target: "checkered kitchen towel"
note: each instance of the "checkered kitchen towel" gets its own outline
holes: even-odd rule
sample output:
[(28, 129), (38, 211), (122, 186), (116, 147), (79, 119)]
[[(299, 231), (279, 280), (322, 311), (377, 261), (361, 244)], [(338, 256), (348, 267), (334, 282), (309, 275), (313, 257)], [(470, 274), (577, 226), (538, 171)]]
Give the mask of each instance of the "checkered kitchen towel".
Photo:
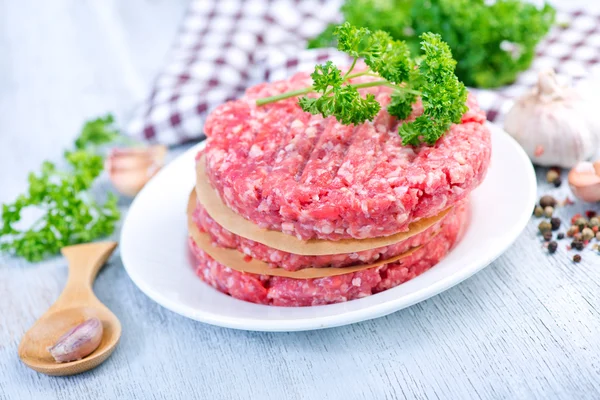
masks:
[[(223, 102), (240, 96), (248, 86), (262, 81), (282, 79), (298, 71), (311, 71), (316, 63), (329, 59), (341, 65), (348, 62), (345, 56), (331, 49), (305, 50), (306, 40), (318, 34), (331, 22), (340, 22), (339, 10), (342, 0), (193, 0), (168, 58), (169, 62), (158, 77), (147, 101), (139, 107), (127, 128), (128, 132), (137, 138), (172, 145), (202, 138), (202, 126), (207, 113)], [(554, 28), (538, 48), (537, 57), (530, 70), (522, 73), (513, 85), (497, 90), (476, 90), (480, 105), (488, 112), (488, 119), (499, 121), (512, 104), (512, 100), (536, 82), (538, 70), (551, 66), (560, 74), (576, 80), (589, 74), (592, 66), (600, 66), (600, 11), (559, 10), (557, 20), (562, 23)]]

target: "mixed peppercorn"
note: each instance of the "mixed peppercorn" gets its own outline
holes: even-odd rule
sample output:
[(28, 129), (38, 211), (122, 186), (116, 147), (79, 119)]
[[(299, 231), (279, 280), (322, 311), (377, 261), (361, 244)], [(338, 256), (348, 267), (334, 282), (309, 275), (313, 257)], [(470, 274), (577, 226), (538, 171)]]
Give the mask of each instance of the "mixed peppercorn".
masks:
[[(588, 210), (585, 215), (575, 214), (571, 219), (571, 226), (566, 230), (566, 234), (562, 232), (557, 233), (556, 240), (562, 240), (567, 237), (572, 239), (571, 243), (565, 247), (569, 250), (573, 250), (582, 251), (594, 238), (599, 242), (593, 244), (593, 249), (600, 251), (600, 217), (592, 210)], [(537, 227), (544, 241), (549, 254), (554, 254), (558, 248), (558, 243), (554, 240), (554, 232), (561, 228), (562, 222), (560, 218), (553, 216), (555, 209), (558, 205), (557, 199), (549, 195), (545, 195), (540, 198), (539, 203), (534, 209), (534, 216), (540, 218), (544, 217), (550, 219), (541, 221)], [(547, 176), (548, 182), (552, 183), (556, 181), (555, 170), (551, 169)], [(583, 259), (580, 254), (573, 255), (573, 261), (577, 263)], [(571, 204), (567, 200), (564, 204)]]
[[(554, 238), (554, 233), (564, 226), (560, 218), (554, 216), (555, 209), (560, 206), (575, 204), (568, 196), (564, 201), (559, 203), (553, 196), (547, 195), (543, 195), (540, 199), (533, 212), (534, 216), (538, 218), (548, 218), (539, 223), (538, 229), (549, 254), (554, 254), (558, 249), (558, 241), (568, 238), (572, 241), (564, 247), (568, 250), (573, 250), (580, 251), (592, 244), (592, 249), (597, 251), (600, 255), (600, 216), (596, 215), (596, 211), (590, 210), (585, 212), (585, 215), (577, 214), (571, 218), (570, 225), (564, 232), (557, 232)], [(556, 187), (560, 187), (562, 183), (560, 168), (550, 168), (546, 175), (546, 181)], [(580, 254), (575, 254), (572, 259), (576, 263), (580, 262), (582, 258)], [(592, 243), (595, 238), (597, 242)]]
[(557, 188), (561, 186), (562, 182), (562, 180), (560, 174), (560, 169), (556, 168), (551, 168), (548, 172), (546, 176), (546, 178), (547, 182), (552, 184)]

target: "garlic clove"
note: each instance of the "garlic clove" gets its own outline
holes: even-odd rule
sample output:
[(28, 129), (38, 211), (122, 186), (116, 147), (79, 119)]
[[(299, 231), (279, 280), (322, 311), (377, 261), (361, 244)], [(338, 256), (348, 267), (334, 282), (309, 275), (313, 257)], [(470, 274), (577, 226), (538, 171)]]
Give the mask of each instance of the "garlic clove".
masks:
[(127, 170), (146, 167), (154, 163), (154, 158), (152, 154), (144, 149), (136, 149), (126, 150), (116, 148), (118, 149), (113, 149), (109, 157), (111, 164), (111, 168), (115, 170)]
[(112, 150), (107, 158), (106, 167), (110, 178), (117, 191), (126, 196), (134, 197), (143, 187), (163, 166), (167, 152), (167, 147), (162, 145), (156, 145), (154, 146), (139, 148), (127, 148), (121, 149), (117, 148)]
[(568, 178), (569, 184), (574, 195), (580, 199), (587, 202), (595, 202), (600, 201), (600, 161), (596, 161), (595, 163), (584, 162), (580, 163), (569, 172)]
[(89, 355), (98, 348), (102, 338), (103, 330), (102, 322), (97, 318), (91, 318), (81, 324), (74, 327), (59, 338), (55, 345), (48, 349), (55, 360), (59, 363), (79, 360)]
[(596, 172), (595, 168), (593, 163), (585, 161), (577, 164), (572, 170), (572, 172), (584, 174), (595, 174)]
[(139, 173), (131, 171), (114, 171), (110, 176), (112, 184), (119, 193), (128, 197), (134, 197), (138, 194), (152, 176), (145, 173)]

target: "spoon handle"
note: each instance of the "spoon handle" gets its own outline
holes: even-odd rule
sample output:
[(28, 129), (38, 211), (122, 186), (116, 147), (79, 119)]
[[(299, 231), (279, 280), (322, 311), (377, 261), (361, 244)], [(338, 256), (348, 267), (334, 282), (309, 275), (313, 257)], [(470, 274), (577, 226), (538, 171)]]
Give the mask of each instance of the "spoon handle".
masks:
[(70, 246), (62, 248), (61, 252), (68, 262), (69, 268), (69, 275), (65, 288), (52, 308), (59, 308), (63, 304), (70, 304), (77, 303), (81, 305), (97, 300), (92, 290), (92, 284), (98, 272), (117, 246), (117, 242), (96, 242)]

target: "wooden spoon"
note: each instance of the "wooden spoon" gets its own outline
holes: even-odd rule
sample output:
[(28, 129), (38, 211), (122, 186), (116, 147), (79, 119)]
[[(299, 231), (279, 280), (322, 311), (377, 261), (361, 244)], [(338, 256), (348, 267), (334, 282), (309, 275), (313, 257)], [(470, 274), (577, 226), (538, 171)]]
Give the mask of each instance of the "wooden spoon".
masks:
[[(110, 356), (118, 343), (121, 333), (121, 324), (115, 315), (97, 299), (92, 290), (92, 284), (99, 270), (118, 245), (114, 242), (99, 242), (65, 247), (61, 251), (69, 263), (69, 276), (64, 290), (57, 300), (50, 308), (26, 333), (22, 339), (18, 349), (20, 359), (29, 367), (37, 371), (48, 375), (59, 376), (78, 374), (96, 367)], [(81, 360), (64, 363), (57, 363), (48, 350), (58, 339), (62, 335), (70, 329), (93, 317), (99, 318), (103, 325), (103, 337), (97, 349), (89, 355)]]

